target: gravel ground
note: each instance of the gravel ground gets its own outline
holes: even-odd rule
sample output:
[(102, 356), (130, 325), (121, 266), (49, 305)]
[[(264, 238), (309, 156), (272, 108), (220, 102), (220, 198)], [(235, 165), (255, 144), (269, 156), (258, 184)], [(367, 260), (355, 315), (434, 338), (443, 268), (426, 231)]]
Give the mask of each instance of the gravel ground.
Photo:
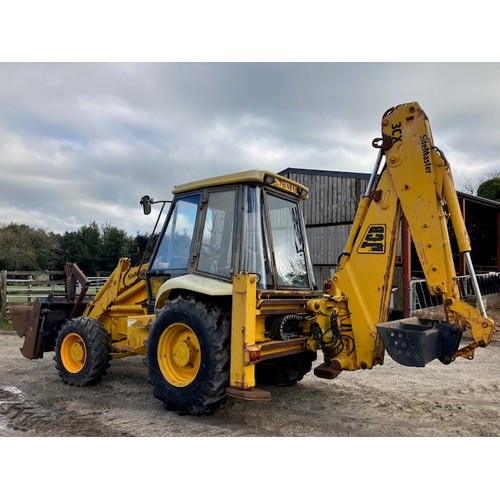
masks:
[[(474, 360), (459, 359), (447, 367), (436, 360), (422, 368), (408, 368), (397, 364), (387, 356), (384, 364), (371, 370), (343, 373), (336, 379), (330, 381), (316, 378), (311, 372), (293, 388), (265, 387), (272, 392), (272, 402), (259, 403), (230, 399), (212, 416), (182, 416), (166, 411), (161, 403), (153, 397), (152, 390), (146, 379), (146, 368), (140, 357), (113, 360), (106, 376), (95, 386), (80, 388), (65, 385), (58, 376), (51, 352), (39, 360), (26, 360), (19, 351), (23, 340), (13, 333), (0, 333), (0, 436), (85, 436), (105, 437), (118, 436), (155, 437), (170, 436), (193, 437), (318, 437), (351, 436), (362, 437), (467, 436), (471, 437), (500, 436), (500, 343), (497, 336), (486, 349), (478, 349)], [(490, 301), (489, 312), (494, 318), (498, 313), (497, 304)]]
[[(51, 352), (40, 360), (26, 360), (19, 351), (23, 341), (14, 333), (0, 332), (0, 468), (5, 481), (22, 489), (23, 498), (52, 498), (55, 491), (69, 491), (73, 500), (88, 499), (90, 489), (105, 497), (153, 498), (166, 492), (197, 497), (214, 490), (216, 482), (227, 486), (217, 488), (217, 499), (234, 499), (235, 485), (242, 484), (237, 496), (243, 500), (254, 498), (257, 492), (275, 492), (282, 498), (308, 498), (325, 494), (365, 496), (387, 500), (432, 494), (436, 498), (468, 498), (496, 495), (497, 460), (500, 444), (500, 333), (486, 349), (477, 349), (474, 361), (459, 359), (447, 367), (436, 360), (422, 369), (402, 367), (386, 356), (385, 364), (371, 370), (346, 373), (331, 381), (316, 378), (311, 372), (293, 388), (265, 387), (272, 392), (272, 402), (254, 403), (230, 399), (212, 416), (180, 416), (167, 410), (153, 397), (142, 359), (135, 357), (112, 361), (111, 368), (102, 381), (93, 387), (77, 388), (65, 385), (58, 376)], [(500, 324), (499, 304), (489, 300), (489, 314)], [(469, 480), (460, 482), (459, 473), (466, 467)], [(302, 480), (290, 474), (302, 469)], [(56, 490), (46, 482), (55, 483)]]

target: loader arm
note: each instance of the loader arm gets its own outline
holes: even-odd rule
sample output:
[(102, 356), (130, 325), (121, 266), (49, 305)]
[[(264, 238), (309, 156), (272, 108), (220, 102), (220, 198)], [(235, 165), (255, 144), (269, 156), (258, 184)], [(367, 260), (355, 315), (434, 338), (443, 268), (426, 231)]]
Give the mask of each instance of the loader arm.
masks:
[[(469, 253), (471, 249), (468, 235), (462, 218), (449, 164), (444, 155), (434, 144), (428, 119), (417, 102), (399, 105), (386, 112), (382, 120), (382, 138), (374, 141), (374, 146), (379, 148), (379, 155), (365, 195), (361, 201), (343, 254), (333, 277), (329, 294), (310, 303), (309, 307), (315, 316), (312, 325), (315, 337), (324, 350), (325, 362), (316, 369), (316, 375), (331, 379), (345, 369), (352, 370), (368, 368), (383, 363), (385, 349), (399, 363), (410, 366), (423, 366), (436, 357), (446, 364), (460, 356), (472, 359), (476, 346), (484, 347), (491, 341), (495, 323), (485, 315)], [(447, 321), (429, 324), (414, 318), (406, 320), (387, 322), (397, 250), (398, 236), (402, 214), (406, 218), (410, 232), (430, 293), (441, 297)], [(461, 299), (455, 271), (448, 229), (450, 219), (460, 252), (465, 253), (475, 291), (478, 297), (479, 309), (473, 307)], [(462, 333), (466, 328), (470, 328), (473, 342), (459, 350)], [(386, 162), (379, 176), (378, 171), (384, 155)]]
[(112, 341), (125, 339), (127, 332), (127, 319), (132, 316), (143, 316), (147, 314), (147, 299), (146, 286), (144, 278), (147, 264), (143, 264), (136, 267), (131, 267), (131, 259), (121, 257), (115, 269), (93, 299), (86, 307), (82, 314), (83, 317), (89, 317), (99, 320), (110, 334)]

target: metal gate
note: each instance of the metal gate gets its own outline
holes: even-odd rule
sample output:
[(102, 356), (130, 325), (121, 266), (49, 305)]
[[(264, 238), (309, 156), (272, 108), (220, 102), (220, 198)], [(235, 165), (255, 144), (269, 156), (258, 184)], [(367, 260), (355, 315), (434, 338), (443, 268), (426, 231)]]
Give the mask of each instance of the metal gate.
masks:
[[(442, 304), (440, 296), (432, 296), (429, 291), (425, 279), (410, 280), (410, 316), (413, 316), (417, 310), (432, 307), (438, 306)], [(496, 272), (492, 272), (485, 274), (480, 274), (476, 275), (480, 291), (483, 296), (500, 293), (500, 273)], [(462, 300), (474, 295), (474, 293), (469, 275), (457, 276), (461, 296)]]

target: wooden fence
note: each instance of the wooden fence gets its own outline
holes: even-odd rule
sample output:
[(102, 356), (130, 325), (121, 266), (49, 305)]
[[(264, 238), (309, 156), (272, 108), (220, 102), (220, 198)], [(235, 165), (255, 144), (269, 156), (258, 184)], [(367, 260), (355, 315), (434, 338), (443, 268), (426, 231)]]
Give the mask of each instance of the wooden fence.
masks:
[[(43, 298), (48, 296), (52, 292), (63, 292), (65, 289), (65, 282), (66, 278), (64, 272), (50, 271), (37, 272), (31, 271), (10, 271), (2, 270), (0, 273), (0, 318), (4, 318), (8, 316), (10, 306), (17, 304), (28, 304), (32, 302), (37, 298)], [(97, 291), (106, 281), (108, 277), (89, 277), (90, 283), (88, 294), (94, 295)], [(76, 291), (79, 292), (79, 284)]]

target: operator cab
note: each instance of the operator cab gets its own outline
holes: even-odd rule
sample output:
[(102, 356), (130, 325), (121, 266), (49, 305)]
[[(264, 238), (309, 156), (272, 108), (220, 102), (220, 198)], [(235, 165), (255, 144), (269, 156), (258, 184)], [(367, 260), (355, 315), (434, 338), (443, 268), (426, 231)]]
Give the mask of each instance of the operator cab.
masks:
[(233, 273), (250, 273), (258, 275), (258, 288), (265, 290), (312, 290), (316, 289), (302, 214), (299, 205), (300, 201), (307, 198), (307, 187), (273, 173), (262, 171), (250, 171), (236, 174), (212, 178), (179, 186), (174, 189), (174, 198), (151, 259), (147, 277), (149, 301), (153, 303), (160, 287), (166, 280), (188, 274), (195, 274), (231, 284)]

